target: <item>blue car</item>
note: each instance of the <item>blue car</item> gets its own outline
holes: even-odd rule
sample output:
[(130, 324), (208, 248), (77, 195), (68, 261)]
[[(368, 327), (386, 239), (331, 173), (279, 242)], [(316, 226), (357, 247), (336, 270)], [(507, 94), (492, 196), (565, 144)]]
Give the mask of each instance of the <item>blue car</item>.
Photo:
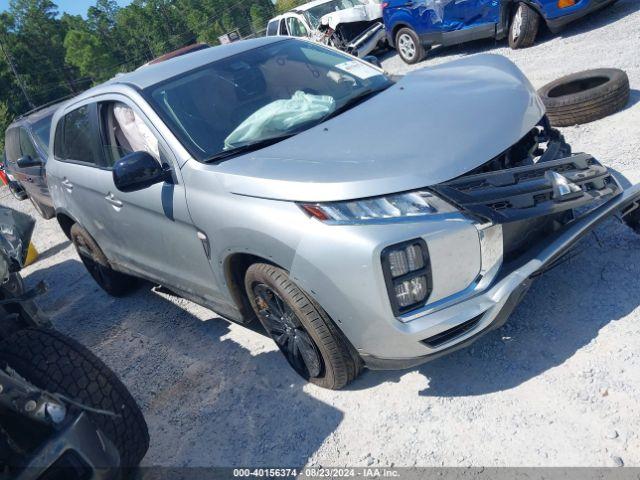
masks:
[(383, 16), (389, 44), (395, 48), (406, 63), (413, 64), (422, 60), (429, 49), (436, 45), (451, 45), (484, 38), (492, 38), (501, 39), (508, 36), (510, 48), (526, 48), (534, 43), (541, 22), (545, 23), (552, 32), (557, 32), (566, 24), (589, 13), (613, 3), (617, 0), (419, 0), (388, 0), (383, 3)]

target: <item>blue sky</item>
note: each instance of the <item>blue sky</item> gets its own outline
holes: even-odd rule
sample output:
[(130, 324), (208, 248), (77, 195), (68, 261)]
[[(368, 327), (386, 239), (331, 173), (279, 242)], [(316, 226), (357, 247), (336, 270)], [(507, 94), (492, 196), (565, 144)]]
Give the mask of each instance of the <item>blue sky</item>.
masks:
[[(60, 12), (67, 12), (74, 15), (78, 14), (86, 16), (86, 12), (89, 7), (95, 4), (95, 0), (52, 0), (57, 5)], [(0, 11), (8, 10), (9, 0), (0, 0)], [(122, 6), (129, 4), (132, 0), (116, 0)]]

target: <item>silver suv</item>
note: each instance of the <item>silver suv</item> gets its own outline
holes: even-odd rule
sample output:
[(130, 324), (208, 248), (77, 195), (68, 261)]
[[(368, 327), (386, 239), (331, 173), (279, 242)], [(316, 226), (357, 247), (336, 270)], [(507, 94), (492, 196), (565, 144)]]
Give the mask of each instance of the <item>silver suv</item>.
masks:
[(375, 369), (409, 368), (466, 345), (504, 322), (537, 275), (559, 262), (570, 247), (599, 221), (618, 212), (637, 226), (638, 185), (624, 191), (608, 170), (589, 154), (573, 154), (560, 134), (549, 126), (541, 100), (521, 72), (505, 58), (489, 55), (470, 57), (396, 78), (356, 58), (302, 39), (262, 38), (199, 51), (124, 75), (80, 95), (58, 111), (53, 121), (48, 178), (60, 225), (76, 246), (81, 259), (100, 286), (112, 295), (124, 295), (134, 287), (135, 278), (145, 278), (243, 325), (258, 319), (292, 366), (303, 377), (326, 388), (341, 388), (354, 379), (363, 366)]

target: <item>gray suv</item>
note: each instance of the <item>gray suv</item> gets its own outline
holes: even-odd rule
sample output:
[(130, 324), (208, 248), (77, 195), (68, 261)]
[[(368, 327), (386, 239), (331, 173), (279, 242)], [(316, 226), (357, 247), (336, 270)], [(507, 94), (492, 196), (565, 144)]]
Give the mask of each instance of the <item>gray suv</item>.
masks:
[(470, 57), (393, 79), (367, 63), (333, 49), (299, 39), (263, 38), (207, 49), (120, 76), (69, 101), (54, 116), (48, 177), (58, 219), (92, 276), (110, 295), (124, 295), (134, 287), (136, 278), (148, 279), (237, 323), (248, 324), (258, 319), (292, 366), (303, 378), (326, 388), (343, 388), (366, 366), (373, 369), (409, 368), (471, 343), (481, 335), (503, 324), (537, 275), (559, 262), (576, 241), (603, 219), (618, 213), (637, 227), (639, 186), (624, 190), (608, 170), (589, 154), (573, 154), (561, 135), (548, 124), (542, 103), (524, 75), (504, 57), (489, 55)]
[(55, 209), (47, 186), (46, 169), (49, 148), (50, 132), (52, 118), (59, 105), (55, 104), (28, 113), (18, 118), (10, 125), (5, 133), (5, 169), (9, 179), (9, 187), (13, 195), (20, 201), (29, 198), (38, 213), (45, 219), (52, 219), (55, 215)]

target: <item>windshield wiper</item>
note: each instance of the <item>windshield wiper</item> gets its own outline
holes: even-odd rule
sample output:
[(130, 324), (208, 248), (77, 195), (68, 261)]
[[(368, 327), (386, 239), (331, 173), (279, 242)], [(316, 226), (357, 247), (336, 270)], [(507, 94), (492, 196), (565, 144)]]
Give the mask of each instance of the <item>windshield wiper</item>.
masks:
[(214, 163), (223, 160), (225, 160), (238, 155), (258, 150), (274, 144), (291, 137), (300, 132), (290, 132), (283, 135), (272, 137), (249, 143), (223, 151), (204, 160), (205, 163)]
[(356, 96), (351, 98), (339, 107), (334, 110), (321, 119), (320, 123), (321, 123), (335, 117), (335, 116), (339, 115), (363, 102), (369, 98), (385, 90), (392, 85), (386, 85), (380, 88), (374, 88), (365, 90)]

